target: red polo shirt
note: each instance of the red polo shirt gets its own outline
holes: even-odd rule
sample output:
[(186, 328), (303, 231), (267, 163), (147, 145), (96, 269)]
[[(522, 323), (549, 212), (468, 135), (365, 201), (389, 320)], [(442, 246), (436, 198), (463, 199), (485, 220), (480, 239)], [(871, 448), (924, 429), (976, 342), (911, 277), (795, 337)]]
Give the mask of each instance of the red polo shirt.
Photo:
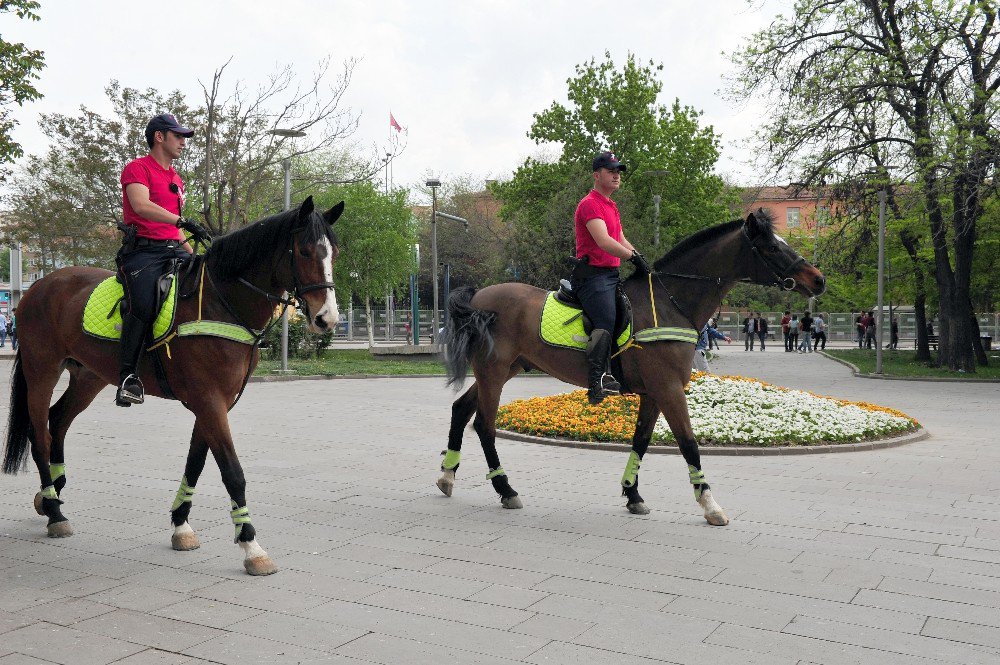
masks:
[(596, 267), (619, 267), (621, 262), (619, 258), (606, 252), (598, 246), (586, 225), (589, 220), (600, 219), (605, 222), (609, 236), (619, 242), (622, 242), (622, 228), (619, 213), (615, 202), (601, 194), (596, 189), (592, 191), (579, 202), (575, 215), (576, 255), (578, 259), (588, 256), (590, 265)]
[[(137, 227), (137, 236), (159, 240), (179, 240), (183, 237), (179, 229), (171, 224), (152, 221), (141, 217), (133, 210), (125, 190), (127, 185), (135, 183), (142, 184), (148, 188), (150, 201), (173, 213), (180, 216), (183, 203), (184, 189), (183, 181), (173, 168), (165, 169), (150, 155), (129, 162), (122, 173), (121, 178), (123, 201), (123, 218), (126, 225), (133, 225)], [(177, 193), (170, 190), (171, 183), (176, 184)]]

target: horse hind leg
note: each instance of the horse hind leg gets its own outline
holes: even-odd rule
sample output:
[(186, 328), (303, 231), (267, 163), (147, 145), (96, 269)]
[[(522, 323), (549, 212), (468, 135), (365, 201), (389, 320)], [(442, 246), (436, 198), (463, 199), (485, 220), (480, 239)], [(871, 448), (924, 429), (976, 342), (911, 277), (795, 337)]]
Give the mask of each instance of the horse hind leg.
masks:
[(441, 466), (442, 475), (436, 482), (437, 487), (448, 497), (452, 496), (457, 472), (460, 462), (462, 444), (464, 431), (476, 410), (478, 398), (478, 383), (475, 383), (454, 402), (452, 408), (452, 416), (449, 431), (447, 448), (443, 453), (444, 457)]
[[(106, 384), (95, 374), (74, 361), (67, 361), (67, 367), (70, 373), (70, 381), (66, 391), (49, 410), (48, 418), (51, 441), (48, 466), (50, 479), (55, 490), (56, 498), (61, 500), (61, 493), (67, 483), (64, 449), (66, 436), (73, 420), (90, 405)], [(46, 514), (43, 508), (44, 495), (40, 492), (35, 495), (34, 507), (41, 516)], [(55, 527), (56, 535), (71, 536), (72, 532), (67, 520), (62, 526)]]
[(496, 436), (496, 419), (500, 396), (504, 383), (520, 371), (520, 366), (513, 366), (505, 379), (503, 376), (485, 377), (476, 372), (476, 382), (479, 387), (479, 396), (477, 412), (473, 425), (480, 439), (489, 470), (487, 476), (501, 500), (501, 505), (508, 509), (523, 509), (523, 503), (517, 492), (510, 486), (507, 475), (501, 465), (495, 444)]

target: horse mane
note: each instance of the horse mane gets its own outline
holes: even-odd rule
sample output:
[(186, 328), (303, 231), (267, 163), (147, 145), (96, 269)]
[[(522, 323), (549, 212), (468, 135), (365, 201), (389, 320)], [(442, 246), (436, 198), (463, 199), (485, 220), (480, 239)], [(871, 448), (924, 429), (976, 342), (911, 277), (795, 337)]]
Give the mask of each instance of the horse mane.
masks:
[(208, 265), (217, 276), (223, 279), (230, 279), (240, 276), (251, 267), (274, 256), (275, 252), (286, 246), (292, 232), (302, 229), (302, 242), (313, 245), (326, 237), (334, 247), (338, 244), (336, 236), (321, 214), (310, 212), (302, 224), (299, 218), (300, 208), (296, 207), (284, 212), (267, 217), (247, 226), (230, 232), (214, 239), (206, 254)]
[[(679, 257), (693, 249), (701, 246), (735, 230), (746, 222), (742, 219), (738, 219), (701, 230), (683, 239), (653, 264), (653, 268), (658, 271), (676, 262)], [(761, 209), (750, 214), (757, 220), (757, 232), (769, 235), (773, 234), (774, 216), (769, 210)]]

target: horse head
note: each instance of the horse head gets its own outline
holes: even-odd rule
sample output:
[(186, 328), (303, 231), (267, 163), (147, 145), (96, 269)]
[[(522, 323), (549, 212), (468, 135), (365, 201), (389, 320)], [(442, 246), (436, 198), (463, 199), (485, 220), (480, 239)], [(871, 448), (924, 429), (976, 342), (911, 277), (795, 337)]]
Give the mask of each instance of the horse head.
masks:
[(742, 225), (741, 230), (744, 247), (749, 253), (750, 280), (755, 283), (766, 285), (777, 285), (786, 290), (798, 292), (807, 297), (814, 297), (822, 294), (825, 290), (825, 278), (821, 272), (800, 255), (781, 237), (775, 234), (773, 228), (773, 216), (762, 207), (750, 213)]
[(291, 291), (300, 303), (311, 330), (319, 333), (331, 330), (339, 321), (340, 317), (333, 280), (333, 265), (339, 254), (339, 244), (332, 227), (344, 210), (343, 201), (322, 213), (316, 210), (311, 195), (300, 206), (297, 213), (297, 227), (292, 231), (291, 258)]

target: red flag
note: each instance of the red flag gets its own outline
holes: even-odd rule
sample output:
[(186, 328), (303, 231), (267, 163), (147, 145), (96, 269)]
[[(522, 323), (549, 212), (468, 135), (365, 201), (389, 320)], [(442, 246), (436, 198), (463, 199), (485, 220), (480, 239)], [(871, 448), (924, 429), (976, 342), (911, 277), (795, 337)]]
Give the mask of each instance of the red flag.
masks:
[(391, 128), (394, 128), (398, 132), (402, 131), (402, 128), (396, 120), (390, 111), (389, 123)]

